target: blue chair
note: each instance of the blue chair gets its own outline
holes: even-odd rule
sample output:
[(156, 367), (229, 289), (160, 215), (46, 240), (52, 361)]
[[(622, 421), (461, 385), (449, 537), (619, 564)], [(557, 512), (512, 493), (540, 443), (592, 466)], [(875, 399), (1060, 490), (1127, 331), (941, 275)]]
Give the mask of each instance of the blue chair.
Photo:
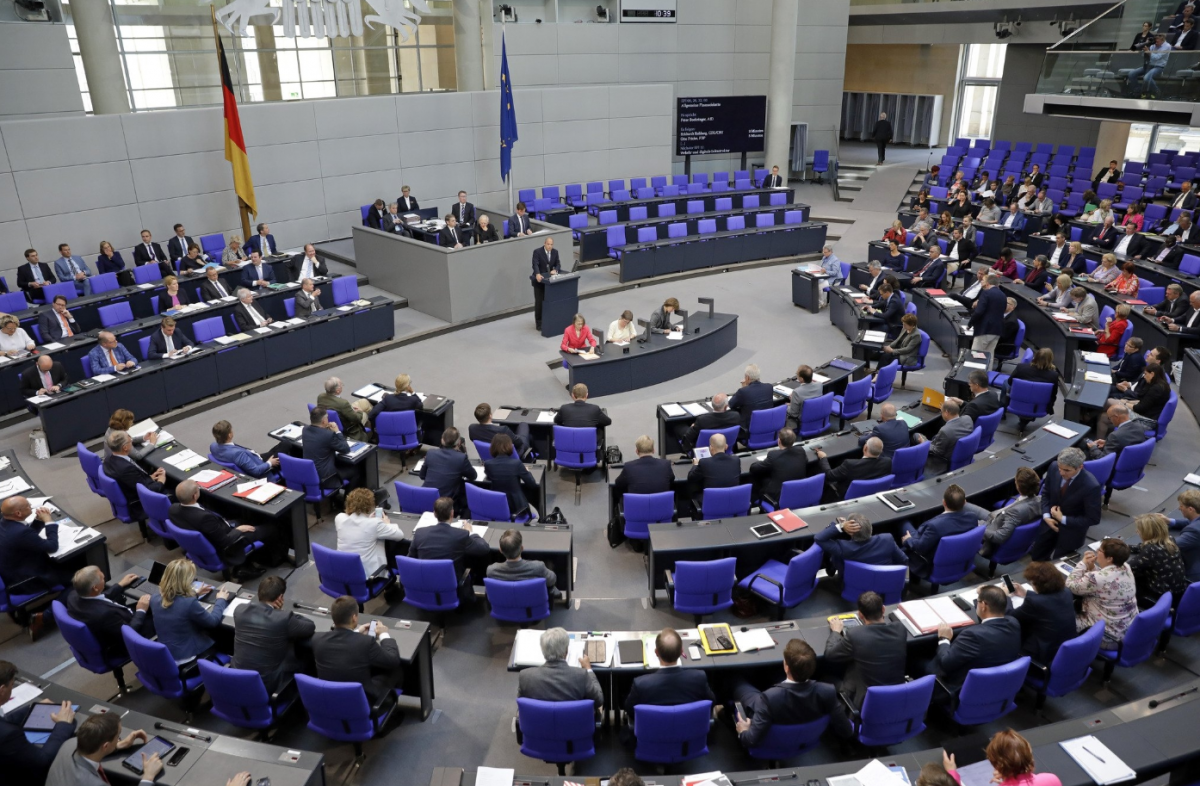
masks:
[(960, 580), (974, 569), (974, 558), (980, 549), (986, 527), (981, 525), (967, 532), (941, 538), (935, 550), (927, 579), (931, 583), (933, 593), (938, 592), (940, 585), (954, 583)]
[(777, 434), (786, 424), (788, 406), (786, 403), (772, 408), (752, 411), (749, 425), (747, 445), (751, 450), (773, 447), (777, 444)]
[(422, 560), (398, 555), (395, 559), (400, 582), (404, 590), (405, 602), (427, 611), (442, 613), (459, 608), (458, 590), (463, 581), (457, 576), (452, 560)]
[(797, 480), (785, 481), (782, 485), (778, 500), (771, 500), (764, 494), (761, 504), (762, 509), (767, 512), (772, 512), (778, 509), (796, 509), (805, 508), (819, 504), (823, 492), (825, 477), (825, 473), (820, 473), (806, 478)]
[(212, 701), (211, 713), (237, 727), (257, 730), (264, 733), (274, 728), (289, 709), (295, 705), (299, 695), (292, 688), (295, 683), (289, 680), (284, 687), (274, 695), (268, 694), (260, 674), (254, 671), (223, 667), (218, 663), (202, 659), (197, 662), (202, 682)]
[(1041, 521), (1037, 520), (1017, 527), (1007, 541), (994, 551), (989, 559), (989, 577), (994, 576), (997, 566), (1011, 564), (1023, 559), (1030, 549), (1035, 538)]
[(1113, 473), (1117, 457), (1117, 453), (1109, 453), (1098, 459), (1090, 460), (1084, 462), (1084, 469), (1091, 473), (1101, 487), (1106, 486)]
[(798, 427), (798, 435), (805, 439), (823, 434), (830, 429), (835, 393), (830, 392), (821, 396), (805, 400), (801, 412), (801, 417)]
[(747, 483), (737, 486), (725, 488), (707, 488), (703, 490), (702, 518), (706, 520), (713, 520), (745, 516), (749, 514), (751, 499), (752, 484)]
[(697, 436), (696, 445), (703, 447), (707, 447), (711, 438), (715, 434), (720, 434), (724, 436), (726, 441), (727, 447), (726, 452), (733, 452), (733, 449), (737, 442), (740, 432), (740, 426), (732, 426), (724, 429), (704, 429), (700, 430)]
[(551, 449), (553, 464), (575, 470), (575, 503), (579, 505), (583, 470), (594, 470), (601, 461), (597, 438), (597, 431), (596, 427), (576, 428), (554, 425)]
[(206, 255), (213, 257), (219, 262), (226, 246), (223, 233), (215, 233), (201, 236), (200, 241), (201, 248)]
[(1106, 487), (1104, 501), (1107, 506), (1113, 490), (1121, 490), (1129, 488), (1135, 485), (1145, 477), (1145, 469), (1149, 462), (1154, 449), (1157, 443), (1152, 439), (1148, 439), (1143, 442), (1129, 446), (1120, 451), (1117, 457), (1113, 473)]
[(577, 208), (583, 207), (586, 203), (581, 184), (567, 184), (564, 188), (564, 196), (563, 198), (565, 203)]
[(115, 517), (125, 523), (129, 524), (137, 522), (145, 535), (144, 518), (144, 512), (131, 507), (125, 496), (124, 492), (116, 481), (108, 477), (101, 466), (98, 471), (98, 475), (100, 486), (108, 501)]
[(824, 184), (823, 176), (829, 172), (829, 150), (815, 150), (812, 167), (813, 172), (817, 177), (817, 183)]
[(0, 293), (0, 312), (12, 314), (26, 310), (29, 306), (25, 298), (24, 293), (20, 291), (10, 292)]
[[(175, 541), (182, 548), (184, 555), (194, 563), (199, 568), (228, 580), (231, 573), (230, 568), (223, 560), (212, 545), (201, 533), (190, 530), (185, 530), (175, 526), (168, 518), (166, 522), (166, 530), (171, 540)], [(247, 554), (262, 546), (258, 541), (245, 547)]]
[(426, 488), (395, 480), (394, 485), (397, 497), (398, 507), (401, 512), (412, 514), (420, 514), (426, 512), (432, 512), (434, 504), (440, 495), (437, 488)]
[(867, 418), (871, 418), (874, 404), (880, 404), (889, 399), (893, 391), (895, 379), (899, 369), (899, 360), (894, 360), (887, 365), (877, 369), (875, 376), (875, 381), (868, 399), (868, 405)]
[(73, 281), (69, 281), (52, 284), (48, 284), (41, 289), (40, 298), (35, 293), (34, 297), (40, 302), (43, 301), (48, 304), (52, 303), (55, 298), (59, 296), (64, 296), (69, 301), (80, 297)]
[(484, 489), (472, 483), (466, 483), (465, 487), (468, 506), (472, 516), (475, 520), (512, 522), (523, 524), (529, 523), (532, 518), (528, 507), (516, 514), (511, 513), (507, 495), (502, 492)]
[[(278, 455), (280, 462), (280, 475), (287, 488), (304, 493), (305, 501), (313, 504), (315, 513), (320, 520), (320, 504), (334, 494), (338, 489), (326, 489), (322, 487), (314, 462), (308, 459), (298, 458), (282, 453)], [(349, 481), (343, 480), (343, 486)]]
[[(329, 409), (327, 411), (327, 415), (330, 422), (336, 425), (340, 431), (345, 432), (345, 427), (340, 416), (335, 410)], [(311, 404), (307, 404), (309, 414), (315, 409), (315, 405)]]
[[(1200, 631), (1200, 582), (1194, 582), (1186, 589), (1178, 606), (1170, 615), (1168, 629), (1169, 635), (1190, 636)], [(1159, 649), (1165, 649), (1165, 643)]]
[(112, 272), (94, 275), (89, 280), (92, 295), (93, 294), (99, 294), (120, 288), (117, 278), (117, 273)]
[(82, 443), (77, 443), (77, 455), (89, 488), (93, 494), (103, 497), (107, 500), (107, 496), (100, 484), (99, 477), (102, 465), (100, 457), (91, 451)]
[(521, 752), (527, 756), (556, 764), (560, 776), (565, 775), (565, 764), (593, 757), (595, 753), (595, 704), (591, 699), (557, 702), (518, 698), (518, 721), (516, 730)]
[(814, 544), (806, 550), (792, 557), (786, 565), (776, 560), (769, 560), (738, 582), (738, 586), (750, 591), (776, 607), (776, 619), (783, 619), (786, 610), (794, 607), (812, 595), (817, 585), (817, 574), (822, 565), (823, 553), (819, 545)]
[[(406, 465), (408, 453), (419, 449), (421, 445), (419, 428), (413, 410), (395, 412), (381, 412), (374, 422), (374, 429), (378, 436), (378, 445), (380, 449), (396, 451), (404, 454), (402, 466)], [(329, 413), (331, 417), (335, 414), (331, 409)]]
[(869, 747), (884, 747), (901, 743), (925, 731), (925, 718), (932, 696), (935, 683), (934, 676), (928, 675), (907, 683), (894, 686), (873, 686), (868, 688), (860, 711), (853, 712), (852, 719), (855, 736), (862, 745)]
[(499, 621), (526, 624), (537, 622), (550, 616), (550, 606), (548, 590), (545, 579), (539, 578), (517, 581), (508, 581), (497, 579), (485, 578), (484, 583), (491, 616)]
[(0, 613), (5, 613), (23, 629), (27, 629), (31, 616), (48, 607), (55, 596), (63, 590), (62, 586), (56, 585), (46, 590), (41, 590), (31, 593), (26, 593), (19, 590), (15, 593), (10, 593), (2, 578), (0, 578)]
[(301, 703), (310, 717), (307, 725), (309, 729), (323, 736), (337, 741), (353, 743), (357, 762), (361, 762), (364, 757), (362, 744), (380, 734), (397, 707), (391, 694), (373, 708), (361, 684), (325, 681), (302, 674), (296, 674), (295, 679)]
[(1009, 412), (1018, 416), (1020, 425), (1020, 432), (1023, 433), (1026, 426), (1029, 422), (1044, 417), (1048, 414), (1050, 403), (1054, 388), (1054, 383), (1033, 382), (1028, 380), (1012, 380), (1007, 407)]
[(664, 203), (659, 205), (658, 204), (657, 213), (658, 217), (672, 217), (678, 214), (674, 203)]
[(171, 547), (170, 543), (171, 539), (166, 528), (171, 502), (168, 496), (149, 490), (146, 486), (139, 484), (136, 490), (144, 512), (148, 529), (162, 539), (170, 551)]
[[(918, 328), (918, 332), (921, 336), (921, 343), (917, 356), (911, 365), (902, 365), (898, 367), (901, 374), (901, 388), (906, 387), (907, 377), (907, 373), (924, 369), (927, 356), (930, 344), (930, 337), (928, 333)], [(912, 303), (908, 305), (916, 305)]]
[(186, 677), (165, 645), (145, 638), (127, 625), (121, 628), (121, 633), (131, 660), (137, 668), (136, 676), (148, 691), (160, 697), (182, 702), (185, 715), (184, 722), (189, 723), (192, 715), (205, 689), (199, 672)]
[(212, 317), (207, 319), (197, 320), (193, 325), (197, 345), (212, 342), (215, 338), (226, 336), (226, 331), (224, 321), (219, 317)]
[(767, 761), (769, 768), (776, 769), (780, 761), (797, 757), (815, 747), (826, 730), (830, 719), (828, 715), (803, 724), (778, 724), (772, 723), (757, 745), (748, 749), (749, 755), (756, 759)]
[(588, 215), (584, 212), (574, 214), (568, 217), (568, 226), (572, 231), (572, 236), (574, 240), (578, 241), (580, 237), (580, 230), (588, 226)]
[(982, 416), (977, 419), (975, 424), (980, 433), (980, 437), (976, 449), (976, 453), (981, 452), (992, 445), (994, 441), (994, 436), (1000, 422), (1003, 418), (1005, 414), (1005, 408), (1002, 407), (995, 412), (989, 415)]
[(149, 345), (153, 335), (148, 335), (138, 339), (139, 352), (144, 361), (149, 359)]
[(619, 261), (623, 253), (622, 248), (627, 244), (626, 233), (626, 229), (624, 225), (617, 225), (615, 226), (609, 226), (606, 232), (606, 241), (608, 248), (608, 256)]
[(133, 316), (130, 304), (126, 300), (108, 305), (100, 306), (98, 310), (98, 315), (102, 326), (106, 328), (132, 321)]
[(671, 523), (675, 517), (674, 498), (674, 491), (669, 491), (653, 494), (623, 494), (624, 535), (630, 539), (644, 541), (649, 539), (649, 524)]
[(368, 221), (367, 221), (372, 205), (364, 205), (360, 207), (361, 225), (365, 227), (368, 226)]
[(686, 223), (681, 222), (667, 225), (668, 234), (668, 238), (682, 238), (687, 236), (687, 227)]
[(667, 595), (676, 610), (694, 615), (698, 625), (704, 615), (732, 607), (732, 590), (735, 583), (736, 557), (707, 561), (676, 561), (673, 571), (665, 570)]
[(895, 474), (890, 474), (876, 479), (862, 479), (852, 481), (846, 490), (845, 499), (854, 499), (871, 495), (894, 488)]
[(968, 436), (960, 439), (956, 442), (950, 458), (949, 471), (953, 471), (972, 464), (981, 439), (981, 428), (977, 425)]
[(646, 206), (636, 206), (629, 209), (629, 221), (638, 221), (648, 219), (648, 210)]
[(518, 189), (518, 200), (523, 202), (530, 203), (536, 199), (536, 188), (529, 188), (527, 189)]
[[(618, 214), (617, 210), (606, 210), (597, 212), (598, 224), (602, 226), (615, 224), (617, 222)], [(610, 232), (608, 236), (611, 240), (612, 236)], [(623, 231), (621, 237), (624, 237)]]
[(892, 458), (892, 469), (894, 477), (894, 486), (897, 488), (909, 485), (923, 480), (925, 467), (932, 442), (928, 440), (913, 446), (896, 450)]
[(106, 658), (99, 643), (92, 632), (84, 623), (74, 620), (69, 614), (64, 604), (57, 600), (53, 600), (51, 606), (54, 619), (75, 659), (80, 666), (96, 674), (102, 675), (111, 673), (115, 679), (120, 693), (124, 694), (128, 691), (122, 669), (130, 660), (128, 656)]
[(1025, 656), (1002, 666), (969, 670), (961, 689), (954, 695), (949, 710), (952, 718), (961, 726), (974, 726), (992, 722), (1003, 717), (1016, 708), (1015, 699), (1025, 681), (1031, 661), (1030, 656)]
[(755, 215), (755, 228), (772, 227), (775, 225), (775, 216), (771, 213), (759, 213)]
[(136, 266), (133, 271), (135, 284), (144, 284), (157, 282), (162, 278), (160, 269), (156, 263)]
[(314, 543), (312, 545), (313, 557), (319, 580), (319, 589), (326, 595), (335, 599), (344, 595), (352, 597), (358, 602), (359, 612), (363, 612), (363, 604), (381, 594), (395, 583), (395, 575), (385, 567), (371, 576), (367, 576), (360, 556), (352, 552), (342, 552)]
[(862, 378), (848, 383), (843, 395), (834, 395), (833, 400), (832, 414), (839, 418), (839, 429), (844, 429), (847, 420), (851, 420), (857, 417), (867, 409), (867, 397), (873, 384), (869, 375)]
[(492, 458), (490, 451), (490, 443), (485, 441), (477, 440), (471, 440), (476, 449), (478, 456), (481, 461), (486, 461)]
[(94, 376), (90, 358), (86, 355), (80, 356), (80, 362), (86, 379)]
[(637, 741), (634, 755), (637, 760), (661, 764), (673, 764), (694, 759), (708, 754), (707, 737), (710, 725), (712, 701), (705, 700), (672, 706), (640, 705), (634, 706), (634, 731)]
[(1167, 627), (1168, 617), (1173, 599), (1170, 591), (1162, 595), (1153, 607), (1138, 614), (1128, 628), (1124, 637), (1116, 650), (1100, 650), (1098, 656), (1104, 663), (1103, 682), (1108, 683), (1116, 666), (1133, 667), (1149, 659), (1153, 654), (1162, 634)]
[(1169, 425), (1175, 415), (1179, 401), (1178, 393), (1172, 390), (1168, 401), (1161, 412), (1154, 427), (1146, 431), (1147, 438), (1152, 438), (1157, 442), (1165, 437)]
[(356, 276), (349, 275), (347, 276), (341, 276), (333, 279), (330, 285), (332, 292), (332, 296), (333, 304), (337, 306), (344, 305), (359, 299), (359, 295), (358, 284)]
[(843, 584), (842, 598), (855, 603), (863, 592), (874, 591), (881, 595), (887, 604), (900, 603), (907, 578), (907, 567), (903, 565), (893, 566), (879, 566), (851, 561), (845, 561), (842, 572)]

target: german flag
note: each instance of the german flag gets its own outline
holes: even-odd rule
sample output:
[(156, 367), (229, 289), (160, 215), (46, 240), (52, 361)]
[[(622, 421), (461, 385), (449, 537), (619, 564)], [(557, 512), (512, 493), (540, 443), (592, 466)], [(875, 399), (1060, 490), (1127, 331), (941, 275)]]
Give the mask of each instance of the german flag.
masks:
[(251, 214), (257, 215), (256, 202), (246, 147), (240, 123), (239, 112), (225, 53), (215, 22), (214, 13), (214, 29), (222, 86), (225, 134), (225, 157), (232, 165), (234, 188), (237, 195), (246, 206)]

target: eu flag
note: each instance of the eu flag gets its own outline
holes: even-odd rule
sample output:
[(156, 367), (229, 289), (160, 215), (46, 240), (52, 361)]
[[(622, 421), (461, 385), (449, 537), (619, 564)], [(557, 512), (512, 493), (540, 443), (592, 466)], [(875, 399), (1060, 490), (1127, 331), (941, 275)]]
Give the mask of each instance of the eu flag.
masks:
[(518, 133), (513, 94), (506, 52), (506, 46), (502, 33), (502, 56), (500, 93), (501, 97), (500, 118), (500, 163), (502, 180), (506, 182), (511, 168), (512, 149), (518, 138)]

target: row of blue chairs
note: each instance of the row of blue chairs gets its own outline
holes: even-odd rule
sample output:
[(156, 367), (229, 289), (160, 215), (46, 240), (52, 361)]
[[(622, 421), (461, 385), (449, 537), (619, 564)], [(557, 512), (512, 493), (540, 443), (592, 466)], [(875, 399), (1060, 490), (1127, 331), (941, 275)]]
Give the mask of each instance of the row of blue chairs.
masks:
[[(688, 235), (688, 227), (685, 221), (668, 225), (668, 238), (683, 239), (690, 237), (703, 239), (704, 235), (716, 234), (716, 218), (702, 219), (697, 222), (698, 235)], [(610, 257), (619, 261), (624, 253), (624, 247), (629, 244), (624, 224), (608, 227), (606, 238)], [(659, 240), (656, 227), (638, 227), (636, 243), (647, 243)], [(768, 228), (776, 226), (775, 215), (771, 213), (759, 213), (754, 216), (754, 228)], [(728, 217), (726, 227), (728, 231), (737, 231), (746, 229), (745, 216), (738, 215)], [(803, 213), (798, 210), (785, 212), (784, 225), (798, 225), (804, 222)]]

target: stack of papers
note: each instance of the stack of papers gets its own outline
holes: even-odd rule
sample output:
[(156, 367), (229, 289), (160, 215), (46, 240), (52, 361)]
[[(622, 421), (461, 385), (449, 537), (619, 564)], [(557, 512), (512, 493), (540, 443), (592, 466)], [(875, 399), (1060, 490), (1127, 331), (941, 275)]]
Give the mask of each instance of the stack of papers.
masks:
[(91, 378), (98, 382), (103, 382), (110, 381), (116, 378), (113, 374), (100, 374), (99, 375), (95, 375)]
[(1111, 362), (1110, 358), (1102, 353), (1096, 352), (1085, 352), (1081, 352), (1081, 357), (1086, 363), (1093, 364), (1101, 364), (1105, 366), (1109, 366)]
[(897, 418), (906, 424), (910, 429), (915, 427), (923, 421), (918, 417), (904, 410), (897, 410)]
[(972, 620), (948, 597), (941, 597), (904, 602), (899, 605), (898, 619), (911, 631), (919, 631), (913, 635), (932, 633), (943, 623), (955, 628), (973, 624)]
[(173, 455), (163, 460), (168, 464), (183, 472), (187, 472), (206, 463), (207, 459), (190, 449), (185, 449), (181, 452)]
[(847, 775), (830, 777), (826, 779), (830, 786), (906, 786), (908, 780), (877, 759), (874, 759), (856, 773)]
[(673, 331), (666, 335), (667, 340), (679, 341), (683, 339), (684, 335), (681, 331)]
[(686, 410), (678, 404), (671, 403), (662, 405), (663, 412), (669, 417), (681, 417), (686, 414)]
[(688, 414), (697, 417), (711, 411), (704, 403), (694, 402), (693, 402), (682, 405), (684, 409)]
[[(54, 523), (58, 523), (58, 548), (51, 558), (57, 557), (70, 551), (80, 544), (99, 535), (98, 531), (91, 528), (74, 526), (70, 519), (64, 519)], [(38, 534), (45, 539), (45, 528)]]
[(734, 630), (733, 635), (734, 641), (740, 652), (749, 652), (774, 648), (776, 643), (766, 628), (753, 628), (746, 630)]
[(968, 368), (984, 370), (987, 370), (987, 366), (984, 364), (971, 361), (963, 362), (963, 367)]
[(1099, 786), (1103, 786), (1135, 779), (1137, 774), (1105, 745), (1094, 736), (1090, 735), (1058, 743), (1064, 750)]
[(11, 698), (0, 707), (0, 714), (8, 714), (26, 704), (41, 696), (43, 691), (34, 684), (26, 682), (21, 682), (14, 687), (11, 694)]
[(24, 478), (18, 476), (0, 483), (0, 500), (4, 499), (32, 488), (32, 485), (27, 482)]
[(500, 768), (484, 767), (482, 766), (477, 769), (475, 781), (475, 786), (513, 786), (515, 775), (515, 769), (507, 768)]
[(1085, 374), (1085, 380), (1091, 382), (1098, 382), (1108, 384), (1112, 384), (1112, 378), (1110, 374), (1088, 371)]
[(812, 376), (813, 381), (820, 384), (824, 384), (830, 381), (830, 378), (821, 374), (814, 372)]
[(871, 343), (882, 343), (886, 342), (886, 333), (882, 331), (868, 330), (863, 333), (863, 341)]
[(538, 414), (536, 423), (552, 424), (554, 421), (556, 413), (551, 410), (542, 410)]
[(235, 610), (240, 607), (249, 603), (251, 599), (245, 598), (234, 598), (226, 608), (223, 614), (224, 618), (232, 619)]
[(1058, 424), (1048, 423), (1043, 426), (1044, 429), (1053, 434), (1068, 439), (1073, 438), (1078, 435), (1078, 432)]
[(949, 297), (935, 297), (935, 302), (947, 307), (958, 307), (962, 305), (959, 301)]
[[(516, 632), (514, 644), (514, 666), (539, 666), (545, 663), (540, 646), (540, 637), (543, 631), (531, 629), (521, 629)], [(570, 661), (570, 645), (567, 656)], [(578, 653), (574, 660), (578, 663)]]
[(369, 384), (355, 391), (354, 390), (353, 395), (360, 398), (366, 398), (368, 399), (378, 394), (385, 392), (384, 389), (374, 384)]

